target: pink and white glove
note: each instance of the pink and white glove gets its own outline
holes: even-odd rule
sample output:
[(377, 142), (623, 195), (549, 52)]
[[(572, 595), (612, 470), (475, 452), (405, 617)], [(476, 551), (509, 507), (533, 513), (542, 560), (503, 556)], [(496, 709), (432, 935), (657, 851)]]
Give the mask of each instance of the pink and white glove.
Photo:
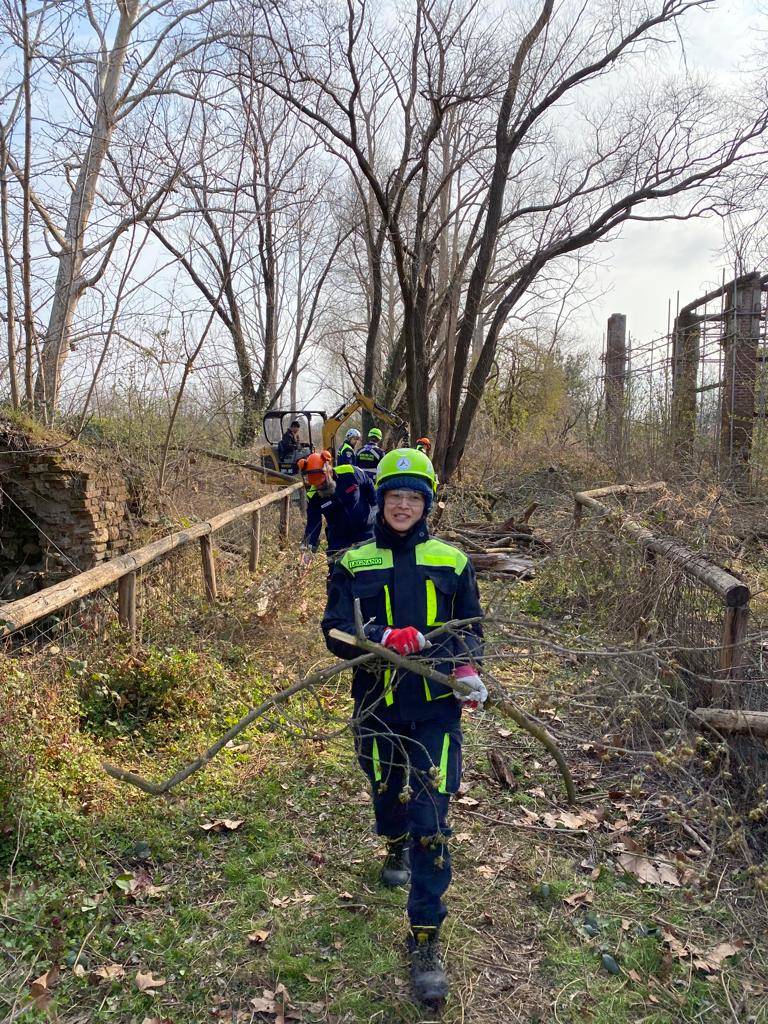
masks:
[(387, 628), (382, 637), (382, 645), (395, 651), (402, 656), (412, 655), (423, 650), (426, 645), (426, 639), (423, 634), (414, 627), (410, 626), (402, 628)]
[(455, 678), (472, 687), (472, 693), (464, 694), (455, 693), (456, 698), (467, 708), (474, 709), (479, 705), (484, 704), (487, 699), (488, 695), (487, 689), (473, 666), (469, 665), (464, 665), (456, 669), (454, 673)]

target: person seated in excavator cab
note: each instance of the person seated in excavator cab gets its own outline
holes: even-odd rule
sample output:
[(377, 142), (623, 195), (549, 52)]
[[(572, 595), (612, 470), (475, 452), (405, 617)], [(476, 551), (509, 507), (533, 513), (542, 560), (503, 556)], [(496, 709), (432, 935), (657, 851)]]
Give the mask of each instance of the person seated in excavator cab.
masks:
[(356, 465), (356, 453), (362, 438), (361, 432), (355, 428), (350, 428), (345, 435), (345, 439), (338, 451), (336, 460), (337, 466), (344, 465)]
[(295, 463), (296, 459), (296, 454), (300, 446), (299, 436), (301, 425), (298, 420), (293, 420), (289, 427), (284, 433), (277, 446), (277, 453), (280, 470), (284, 472), (295, 473), (296, 471)]
[(386, 453), (381, 445), (382, 437), (382, 431), (375, 427), (369, 430), (366, 444), (357, 452), (356, 459), (357, 466), (364, 471), (372, 482), (375, 480), (379, 463)]
[(352, 465), (333, 466), (331, 453), (325, 450), (297, 461), (298, 468), (302, 475), (307, 494), (307, 521), (302, 544), (302, 565), (308, 565), (319, 546), (323, 518), (326, 525), (327, 551), (329, 563), (353, 545), (370, 539), (373, 534), (371, 510), (376, 507), (376, 497), (373, 483), (364, 472)]
[(432, 445), (430, 439), (427, 437), (420, 437), (415, 444), (415, 449), (421, 452), (431, 459), (431, 455)]

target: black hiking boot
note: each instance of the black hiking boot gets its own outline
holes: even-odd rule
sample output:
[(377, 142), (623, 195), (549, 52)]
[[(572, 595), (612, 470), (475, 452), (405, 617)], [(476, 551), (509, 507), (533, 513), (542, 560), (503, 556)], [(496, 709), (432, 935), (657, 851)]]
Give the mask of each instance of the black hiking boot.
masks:
[(387, 853), (380, 876), (382, 884), (389, 888), (401, 887), (407, 885), (410, 879), (410, 859), (407, 844), (409, 840), (408, 835), (395, 840), (387, 839)]
[(448, 982), (444, 967), (440, 957), (439, 938), (439, 930), (434, 927), (413, 927), (408, 938), (408, 950), (410, 958), (410, 971), (413, 990), (416, 997), (421, 1003), (432, 1005), (441, 1004), (448, 994)]

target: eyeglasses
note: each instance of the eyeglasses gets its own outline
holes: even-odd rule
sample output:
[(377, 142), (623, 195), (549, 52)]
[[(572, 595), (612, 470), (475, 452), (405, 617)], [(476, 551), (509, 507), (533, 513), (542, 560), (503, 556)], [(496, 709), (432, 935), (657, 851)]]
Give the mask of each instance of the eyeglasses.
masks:
[(424, 496), (419, 492), (407, 490), (391, 490), (386, 492), (385, 499), (388, 503), (399, 504), (414, 507), (424, 504)]

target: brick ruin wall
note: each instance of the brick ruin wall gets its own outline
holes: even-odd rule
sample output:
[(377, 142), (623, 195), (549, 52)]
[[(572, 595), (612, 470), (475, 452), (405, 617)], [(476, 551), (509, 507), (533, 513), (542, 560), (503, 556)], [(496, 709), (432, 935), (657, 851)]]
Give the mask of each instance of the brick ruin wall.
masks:
[(15, 426), (0, 421), (0, 600), (13, 600), (92, 566), (126, 549), (131, 538), (131, 520), (128, 510), (129, 494), (126, 480), (105, 458), (72, 444), (33, 442)]

